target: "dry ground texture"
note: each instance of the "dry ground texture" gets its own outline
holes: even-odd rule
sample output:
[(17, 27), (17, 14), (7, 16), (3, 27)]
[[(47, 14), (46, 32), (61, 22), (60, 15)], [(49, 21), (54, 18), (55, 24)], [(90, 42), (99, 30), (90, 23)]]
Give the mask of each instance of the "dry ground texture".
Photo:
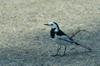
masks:
[[(0, 0), (0, 66), (100, 66), (100, 0)], [(62, 57), (58, 56), (59, 57), (53, 57), (50, 55), (55, 54), (57, 46), (57, 44), (56, 43), (51, 41), (50, 39), (49, 32), (50, 29), (47, 27), (43, 25), (49, 21), (53, 21), (52, 20), (58, 22), (62, 30), (69, 35), (70, 35), (75, 31), (76, 31), (79, 26), (80, 29), (84, 29), (88, 31), (89, 32), (82, 32), (77, 35), (74, 39), (78, 42), (87, 46), (89, 46), (94, 50), (91, 52), (87, 52), (87, 50), (83, 48), (74, 46), (73, 45), (67, 46), (66, 56)], [(73, 47), (75, 47), (75, 49), (73, 50), (69, 50)], [(63, 50), (62, 48), (61, 52), (61, 54)]]

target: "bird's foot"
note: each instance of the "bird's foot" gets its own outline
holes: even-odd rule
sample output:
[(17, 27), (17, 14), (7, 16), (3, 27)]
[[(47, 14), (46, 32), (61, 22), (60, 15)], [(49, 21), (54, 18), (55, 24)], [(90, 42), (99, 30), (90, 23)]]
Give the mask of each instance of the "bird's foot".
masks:
[(62, 54), (64, 55), (60, 55), (62, 56), (66, 56), (66, 54)]
[(92, 52), (92, 49), (90, 48), (88, 48), (89, 52)]
[(58, 54), (53, 54), (55, 55), (50, 55), (54, 57), (57, 56), (61, 56)]

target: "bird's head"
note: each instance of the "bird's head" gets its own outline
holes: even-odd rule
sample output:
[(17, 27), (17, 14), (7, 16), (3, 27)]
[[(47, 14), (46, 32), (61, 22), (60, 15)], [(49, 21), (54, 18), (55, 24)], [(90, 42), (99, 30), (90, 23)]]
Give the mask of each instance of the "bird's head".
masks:
[(48, 24), (43, 24), (51, 27), (51, 29), (55, 29), (56, 33), (59, 29), (59, 27), (57, 23), (55, 22), (48, 22)]
[(55, 32), (58, 32), (60, 30), (58, 24), (55, 22), (48, 22), (47, 24), (43, 24), (49, 26), (52, 30), (53, 28)]

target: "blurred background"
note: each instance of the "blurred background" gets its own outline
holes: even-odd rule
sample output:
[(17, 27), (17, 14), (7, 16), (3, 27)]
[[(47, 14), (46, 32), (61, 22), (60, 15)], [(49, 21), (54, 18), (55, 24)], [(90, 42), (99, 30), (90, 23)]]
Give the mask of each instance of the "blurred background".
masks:
[[(100, 66), (100, 0), (0, 0), (0, 66), (44, 66)], [(55, 54), (57, 46), (57, 44), (56, 43), (51, 41), (50, 39), (49, 32), (50, 28), (43, 25), (44, 24), (49, 22), (50, 21), (55, 21), (59, 24), (61, 28), (66, 34), (70, 35), (78, 29), (76, 28), (84, 29), (88, 31), (89, 32), (82, 32), (77, 35), (74, 39), (78, 42), (84, 45), (91, 47), (94, 50), (91, 52), (87, 52), (86, 49), (80, 48), (82, 47), (71, 46), (67, 46), (66, 56), (62, 57), (53, 57), (50, 55)], [(75, 49), (73, 50), (69, 50), (73, 47), (75, 47)], [(60, 51), (62, 54), (63, 49), (62, 47), (62, 50)]]

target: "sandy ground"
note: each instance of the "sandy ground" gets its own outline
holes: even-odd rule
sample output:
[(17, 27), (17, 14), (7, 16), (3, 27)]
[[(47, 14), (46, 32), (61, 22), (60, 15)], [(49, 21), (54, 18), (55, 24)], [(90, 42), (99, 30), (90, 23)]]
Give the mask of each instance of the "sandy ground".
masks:
[[(100, 0), (0, 0), (0, 66), (100, 66)], [(44, 24), (48, 22), (49, 21), (57, 21), (59, 24), (62, 30), (69, 35), (70, 35), (75, 31), (76, 31), (79, 26), (80, 29), (84, 29), (88, 31), (89, 32), (82, 32), (77, 35), (74, 39), (78, 42), (87, 46), (89, 46), (94, 50), (91, 52), (87, 52), (87, 50), (80, 47), (69, 45), (71, 46), (67, 46), (66, 56), (62, 57), (58, 56), (57, 57), (53, 57), (50, 55), (55, 54), (57, 46), (57, 44), (56, 43), (51, 41), (50, 39), (49, 32), (50, 29), (47, 27), (42, 24)], [(75, 49), (73, 50), (69, 50), (73, 47), (75, 47)], [(63, 50), (63, 48), (62, 47), (61, 54)]]

